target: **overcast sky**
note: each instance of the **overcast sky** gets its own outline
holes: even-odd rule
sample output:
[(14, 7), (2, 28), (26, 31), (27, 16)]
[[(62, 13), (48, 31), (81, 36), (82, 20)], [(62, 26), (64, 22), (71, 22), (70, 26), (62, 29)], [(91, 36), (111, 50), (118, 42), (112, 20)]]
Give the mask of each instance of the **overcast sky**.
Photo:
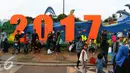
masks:
[[(44, 14), (45, 11), (48, 6), (51, 6), (54, 10), (56, 14), (57, 15), (61, 13), (62, 13), (62, 0), (0, 0), (0, 19), (10, 19), (11, 16), (15, 14), (22, 14), (26, 16), (30, 16), (35, 17), (40, 14)], [(102, 19), (106, 18), (111, 15), (111, 14), (116, 13), (117, 10), (125, 9), (128, 10), (128, 8), (123, 5), (128, 4), (130, 4), (130, 0), (65, 0), (65, 13), (68, 14), (69, 14), (71, 9), (75, 9), (75, 16), (79, 17), (79, 18), (83, 19), (83, 15), (88, 14), (88, 15), (93, 14), (97, 14), (102, 16)], [(130, 13), (130, 10), (129, 11)]]

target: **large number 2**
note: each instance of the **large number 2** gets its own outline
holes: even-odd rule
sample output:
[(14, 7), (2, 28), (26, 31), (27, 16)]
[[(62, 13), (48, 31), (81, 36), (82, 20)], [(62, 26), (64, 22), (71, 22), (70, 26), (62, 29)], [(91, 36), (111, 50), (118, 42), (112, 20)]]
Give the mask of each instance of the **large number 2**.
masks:
[[(25, 18), (26, 17), (20, 14), (15, 14), (17, 15), (13, 15), (10, 20), (10, 24), (17, 24), (19, 19), (20, 21), (20, 22), (12, 35), (14, 36), (17, 32), (17, 30), (22, 31), (26, 28), (27, 24), (27, 19)], [(21, 39), (22, 41), (24, 40), (22, 39)], [(20, 33), (21, 33), (21, 32), (20, 31)]]

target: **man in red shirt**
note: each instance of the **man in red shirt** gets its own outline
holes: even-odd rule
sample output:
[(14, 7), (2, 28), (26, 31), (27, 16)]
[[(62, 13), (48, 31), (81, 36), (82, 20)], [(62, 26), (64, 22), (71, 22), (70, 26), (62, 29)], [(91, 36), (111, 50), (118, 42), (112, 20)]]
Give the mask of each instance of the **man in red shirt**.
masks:
[(28, 32), (26, 35), (25, 33), (24, 40), (24, 54), (27, 54), (28, 52), (29, 39), (29, 35), (30, 35)]

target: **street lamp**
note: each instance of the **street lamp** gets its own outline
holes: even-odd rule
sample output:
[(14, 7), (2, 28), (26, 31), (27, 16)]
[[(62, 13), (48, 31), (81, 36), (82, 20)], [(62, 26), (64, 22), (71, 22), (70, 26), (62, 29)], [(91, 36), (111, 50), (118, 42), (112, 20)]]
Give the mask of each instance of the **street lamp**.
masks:
[(63, 0), (63, 15), (65, 12), (65, 0)]

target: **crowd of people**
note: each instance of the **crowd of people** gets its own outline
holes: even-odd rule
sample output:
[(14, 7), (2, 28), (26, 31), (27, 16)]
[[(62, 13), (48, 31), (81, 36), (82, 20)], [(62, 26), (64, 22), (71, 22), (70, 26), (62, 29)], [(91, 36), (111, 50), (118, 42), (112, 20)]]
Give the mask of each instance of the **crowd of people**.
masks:
[[(127, 32), (127, 36), (125, 41), (124, 38), (125, 38), (122, 32), (116, 33), (114, 33), (110, 36), (108, 32), (105, 30), (103, 30), (101, 35), (100, 38), (100, 46), (99, 51), (96, 50), (98, 50), (97, 46), (94, 42), (94, 39), (92, 38), (91, 37), (90, 42), (83, 41), (81, 36), (77, 37), (77, 40), (75, 41), (70, 42), (70, 47), (69, 51), (74, 52), (76, 51), (77, 55), (77, 64), (75, 68), (78, 69), (79, 69), (79, 64), (81, 61), (83, 73), (86, 73), (86, 64), (88, 60), (89, 62), (89, 58), (95, 56), (93, 55), (97, 55), (97, 57), (95, 61), (97, 73), (103, 73), (103, 67), (107, 68), (108, 58), (108, 51), (109, 47), (112, 47), (112, 57), (113, 73), (130, 73), (129, 71), (130, 65), (129, 66), (130, 56), (130, 50), (129, 52), (130, 44), (130, 31)], [(37, 35), (35, 28), (32, 34), (30, 32), (26, 33), (23, 37), (24, 39), (24, 54), (28, 54), (29, 52), (34, 51), (34, 54), (41, 51), (42, 47), (42, 45), (39, 39), (38, 33)], [(60, 52), (60, 47), (63, 41), (62, 42), (61, 33), (59, 32), (56, 33), (53, 31), (49, 33), (47, 38), (46, 45), (47, 45), (46, 50), (48, 54), (51, 54), (55, 52), (58, 56), (59, 55), (61, 51)], [(12, 52), (12, 54), (19, 54), (21, 52), (20, 41), (21, 36), (22, 38), (21, 31), (17, 30), (17, 33), (14, 38), (14, 42), (13, 46), (14, 48)], [(0, 46), (3, 53), (9, 52), (8, 51), (8, 43), (6, 31), (5, 33), (3, 29), (1, 31), (0, 38), (0, 42), (1, 42)], [(112, 42), (112, 46), (110, 46), (110, 44), (108, 42), (109, 38)], [(94, 54), (97, 53), (99, 54)]]
[[(24, 54), (28, 54), (29, 52), (34, 51), (34, 54), (41, 51), (42, 47), (42, 44), (40, 40), (39, 39), (38, 33), (37, 35), (35, 28), (33, 31), (33, 33), (28, 32), (24, 34), (24, 36), (21, 35), (23, 34), (22, 31), (17, 30), (17, 32), (15, 36), (14, 35), (13, 49), (12, 54), (19, 54), (21, 52), (21, 48), (20, 45), (21, 45), (20, 41), (22, 37), (24, 38), (23, 45), (24, 43), (24, 47), (21, 47), (24, 49), (22, 49), (24, 52)], [(53, 54), (51, 53), (56, 52), (57, 56), (60, 52), (60, 44), (63, 42), (61, 38), (61, 33), (59, 32), (56, 33), (53, 31), (49, 33), (47, 37), (46, 46), (47, 44), (46, 49), (46, 50), (48, 54)], [(0, 47), (3, 53), (7, 53), (8, 51), (9, 46), (8, 45), (7, 33), (3, 30), (5, 29), (1, 29), (0, 34)]]
[[(111, 73), (130, 73), (130, 31), (128, 31), (127, 36), (125, 40), (123, 39), (125, 38), (122, 32), (117, 33), (113, 33), (111, 37), (109, 35), (107, 31), (105, 30), (103, 30), (101, 35), (100, 38), (100, 45), (99, 54), (98, 52), (97, 57), (95, 61), (96, 67), (97, 68), (96, 71), (98, 73), (103, 73), (103, 69), (104, 67), (107, 68), (108, 60), (108, 50), (110, 47), (112, 48), (112, 60), (113, 70), (108, 71)], [(81, 36), (78, 40), (78, 42), (76, 44), (76, 50), (78, 59), (76, 69), (79, 69), (79, 64), (81, 61), (82, 65), (83, 73), (86, 73), (86, 61), (90, 61), (88, 59), (89, 56), (93, 57), (90, 54), (92, 53), (93, 55), (96, 50), (96, 46), (93, 42), (93, 39), (90, 39), (90, 42), (92, 43), (87, 43), (87, 44), (82, 41), (81, 38)], [(112, 46), (109, 46), (111, 45), (108, 42), (108, 40), (111, 40), (112, 42)], [(87, 53), (89, 54), (86, 54)]]

